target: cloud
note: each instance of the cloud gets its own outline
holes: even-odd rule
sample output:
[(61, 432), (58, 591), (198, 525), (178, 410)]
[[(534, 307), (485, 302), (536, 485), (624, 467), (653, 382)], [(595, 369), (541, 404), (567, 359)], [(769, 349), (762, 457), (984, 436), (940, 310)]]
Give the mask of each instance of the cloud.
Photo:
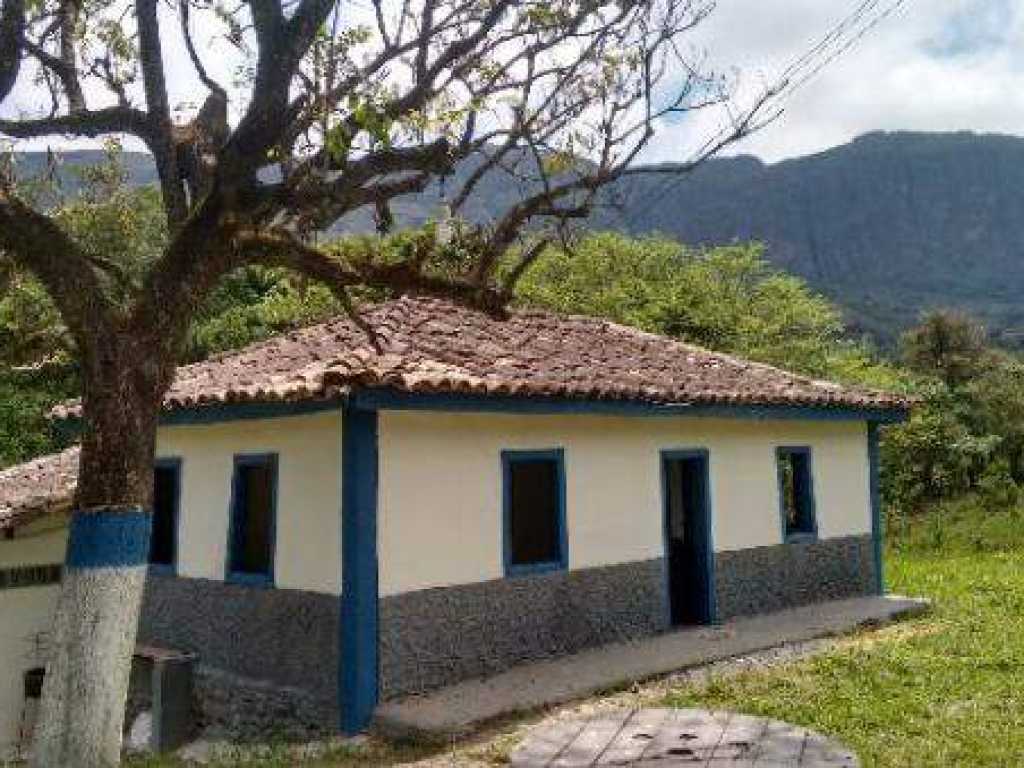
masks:
[[(947, 0), (941, 3), (911, 0), (784, 103), (785, 113), (767, 128), (729, 149), (730, 153), (751, 153), (770, 161), (817, 152), (871, 130), (974, 131), (1024, 134), (1024, 69), (1021, 57), (1024, 46), (1024, 9), (1006, 0)], [(711, 62), (721, 69), (738, 66), (742, 87), (739, 95), (748, 97), (763, 82), (773, 82), (789, 63), (858, 4), (852, 0), (723, 0), (701, 30), (698, 42), (708, 50)], [(688, 148), (720, 124), (722, 115), (704, 114), (663, 127), (644, 159), (654, 161), (680, 159)]]
[(1016, 14), (1011, 0), (978, 0), (950, 15), (936, 37), (924, 41), (923, 50), (936, 57), (959, 56), (989, 52), (1010, 43)]

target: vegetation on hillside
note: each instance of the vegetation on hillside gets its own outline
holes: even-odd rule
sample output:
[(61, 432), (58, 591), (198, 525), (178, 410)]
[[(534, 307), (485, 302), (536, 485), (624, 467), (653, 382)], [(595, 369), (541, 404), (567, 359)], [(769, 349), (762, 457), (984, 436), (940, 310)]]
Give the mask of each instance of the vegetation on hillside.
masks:
[(803, 280), (775, 269), (765, 260), (762, 246), (755, 243), (694, 250), (664, 237), (631, 238), (613, 233), (593, 233), (571, 248), (551, 248), (521, 280), (518, 291), (522, 302), (561, 311), (599, 316), (720, 351), (728, 352), (814, 376), (829, 376), (890, 389), (904, 389), (900, 372), (880, 361), (868, 343), (847, 338), (838, 307), (810, 289)]

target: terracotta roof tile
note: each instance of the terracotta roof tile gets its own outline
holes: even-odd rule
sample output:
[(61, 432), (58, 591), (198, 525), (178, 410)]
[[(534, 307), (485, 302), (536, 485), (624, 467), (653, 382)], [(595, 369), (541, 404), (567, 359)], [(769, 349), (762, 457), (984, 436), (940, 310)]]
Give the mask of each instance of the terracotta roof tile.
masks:
[[(407, 392), (486, 394), (646, 401), (653, 403), (791, 405), (890, 410), (907, 408), (908, 400), (890, 394), (838, 386), (597, 319), (535, 311), (515, 311), (504, 321), (433, 298), (404, 298), (367, 308), (364, 317), (380, 336), (384, 353), (375, 352), (365, 335), (347, 317), (299, 330), (203, 362), (182, 367), (164, 403), (166, 409), (192, 408), (214, 403), (307, 400), (336, 396), (356, 387), (388, 387)], [(57, 417), (74, 414), (73, 407), (56, 410)]]
[(48, 514), (70, 509), (77, 484), (79, 449), (74, 447), (63, 452), (38, 459), (0, 471), (0, 530), (22, 526)]

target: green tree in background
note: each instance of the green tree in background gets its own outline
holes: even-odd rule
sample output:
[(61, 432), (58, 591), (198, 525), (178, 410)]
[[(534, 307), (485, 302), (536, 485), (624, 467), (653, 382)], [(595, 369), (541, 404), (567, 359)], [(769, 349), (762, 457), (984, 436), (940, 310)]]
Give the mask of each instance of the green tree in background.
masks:
[(599, 316), (716, 350), (732, 353), (802, 373), (889, 388), (904, 388), (907, 377), (892, 367), (879, 363), (867, 345), (846, 339), (841, 314), (831, 302), (810, 290), (804, 281), (775, 269), (763, 257), (763, 247), (758, 244), (732, 245), (702, 250), (692, 249), (663, 237), (630, 238), (616, 233), (599, 233), (588, 236), (570, 250), (552, 246), (521, 280), (517, 294), (521, 302), (565, 312)]
[(923, 375), (938, 378), (951, 388), (963, 385), (982, 372), (990, 353), (987, 342), (987, 335), (983, 326), (967, 314), (958, 310), (938, 309), (923, 314), (919, 325), (904, 333), (901, 339), (901, 348), (904, 360), (911, 369)]

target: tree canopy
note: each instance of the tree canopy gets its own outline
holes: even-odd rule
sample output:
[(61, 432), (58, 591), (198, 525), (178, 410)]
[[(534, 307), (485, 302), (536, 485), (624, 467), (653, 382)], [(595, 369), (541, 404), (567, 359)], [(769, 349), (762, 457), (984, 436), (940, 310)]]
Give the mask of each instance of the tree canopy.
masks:
[(518, 289), (520, 300), (566, 312), (574, 312), (604, 317), (720, 351), (725, 351), (813, 375), (824, 376), (834, 373), (840, 360), (857, 347), (845, 338), (841, 313), (825, 298), (812, 292), (802, 280), (773, 268), (763, 257), (763, 245), (745, 244), (702, 249), (689, 248), (663, 237), (630, 238), (610, 232), (588, 236), (570, 249), (552, 246), (523, 278)]

